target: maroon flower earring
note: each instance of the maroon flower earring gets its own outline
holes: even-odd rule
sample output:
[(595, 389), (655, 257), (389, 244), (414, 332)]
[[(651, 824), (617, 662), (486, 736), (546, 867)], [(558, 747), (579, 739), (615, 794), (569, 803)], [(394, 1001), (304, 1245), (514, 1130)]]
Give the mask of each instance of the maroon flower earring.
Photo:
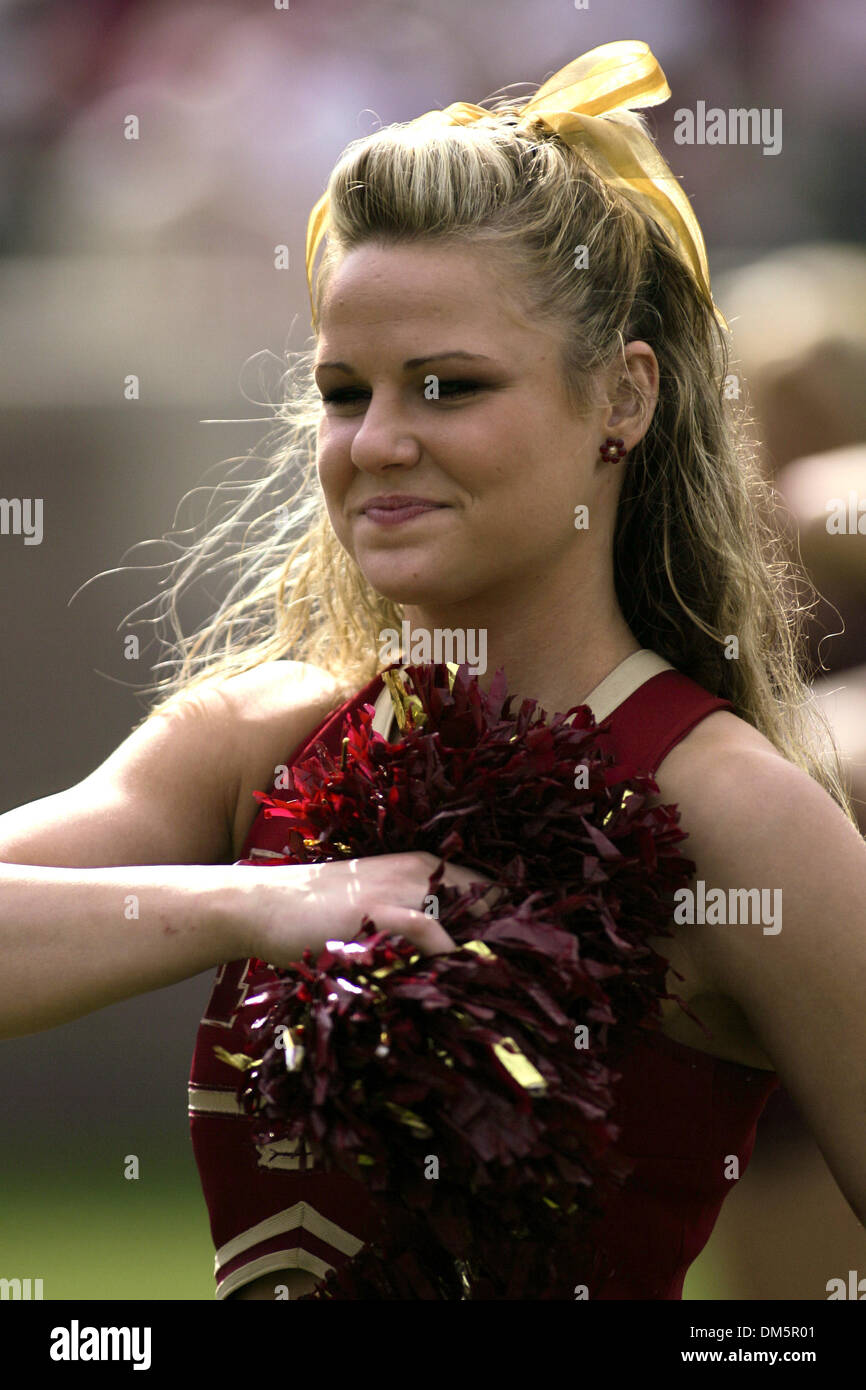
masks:
[(603, 462), (617, 462), (622, 460), (626, 455), (627, 451), (621, 438), (616, 438), (608, 437), (600, 447), (600, 455)]

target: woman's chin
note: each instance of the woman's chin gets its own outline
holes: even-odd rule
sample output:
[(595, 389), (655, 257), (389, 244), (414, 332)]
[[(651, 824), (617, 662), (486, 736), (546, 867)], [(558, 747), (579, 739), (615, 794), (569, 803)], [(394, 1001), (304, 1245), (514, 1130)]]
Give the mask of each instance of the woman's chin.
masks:
[(359, 566), (363, 575), (372, 588), (383, 597), (397, 604), (426, 606), (454, 601), (463, 596), (464, 586), (455, 586), (453, 582), (443, 582), (448, 573), (444, 566), (431, 564), (410, 564), (402, 565), (396, 557), (391, 557), (385, 562), (382, 557), (377, 557), (368, 563), (361, 562)]
[(395, 582), (393, 575), (376, 582), (371, 577), (368, 581), (374, 590), (382, 597), (399, 606), (408, 606), (430, 608), (438, 606), (446, 602), (454, 600), (455, 595), (443, 593), (442, 587), (431, 583), (423, 583), (418, 581), (402, 583)]

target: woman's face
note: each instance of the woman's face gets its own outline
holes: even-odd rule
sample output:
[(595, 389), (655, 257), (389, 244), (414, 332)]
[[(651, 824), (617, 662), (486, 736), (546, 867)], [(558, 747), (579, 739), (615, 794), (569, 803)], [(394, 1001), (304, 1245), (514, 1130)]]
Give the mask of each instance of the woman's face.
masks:
[[(514, 309), (506, 284), (489, 265), (495, 253), (429, 244), (367, 245), (348, 254), (335, 269), (321, 307), (316, 379), (324, 400), (318, 439), (318, 471), (333, 529), (374, 590), (398, 603), (434, 608), (508, 594), (512, 587), (568, 581), (577, 566), (591, 561), (593, 547), (609, 545), (620, 471), (597, 460), (610, 408), (597, 408), (581, 419), (566, 399), (560, 369), (561, 342), (547, 329), (528, 326)], [(575, 507), (589, 507), (589, 529), (575, 529)]]

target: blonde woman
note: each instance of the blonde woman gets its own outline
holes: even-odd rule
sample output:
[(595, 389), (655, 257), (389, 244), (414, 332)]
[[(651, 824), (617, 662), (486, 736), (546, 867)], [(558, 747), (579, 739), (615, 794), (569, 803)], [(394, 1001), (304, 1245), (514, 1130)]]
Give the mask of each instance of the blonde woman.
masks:
[[(357, 1188), (302, 1163), (290, 1145), (255, 1150), (234, 1099), (237, 1076), (213, 1049), (232, 1051), (254, 959), (283, 968), (332, 937), (353, 938), (364, 913), (431, 953), (452, 949), (450, 937), (421, 910), (435, 860), (412, 852), (313, 867), (266, 864), (279, 847), (278, 822), (265, 822), (253, 797), (316, 737), (334, 740), (346, 710), (373, 701), (381, 731), (391, 732), (382, 634), (485, 634), (486, 682), (503, 666), (512, 692), (537, 699), (550, 714), (588, 703), (620, 761), (655, 775), (660, 801), (677, 805), (696, 869), (691, 910), (658, 948), (670, 963), (670, 981), (704, 1026), (667, 1001), (662, 1030), (634, 1049), (623, 1072), (617, 1111), (636, 1170), (596, 1232), (615, 1277), (574, 1270), (576, 1297), (673, 1299), (749, 1158), (765, 1100), (780, 1079), (800, 1107), (853, 1211), (866, 1214), (866, 907), (866, 853), (800, 668), (797, 587), (769, 528), (770, 511), (725, 388), (728, 362), (724, 324), (711, 299), (703, 241), (689, 204), (633, 110), (669, 96), (663, 74), (643, 43), (610, 44), (567, 65), (526, 104), (457, 105), (355, 141), (341, 157), (311, 218), (308, 254), (316, 333), (312, 381), (295, 380), (272, 473), (232, 518), (245, 523), (275, 481), (284, 488), (264, 538), (243, 552), (243, 586), (195, 639), (182, 639), (176, 673), (141, 726), (83, 783), (0, 817), (3, 962), (0, 1015), (7, 1037), (41, 1029), (217, 966), (213, 995), (200, 1028), (189, 1089), (193, 1138), (216, 1246), (218, 1298), (302, 1297), (361, 1248), (371, 1228)], [(464, 884), (478, 876), (452, 864), (445, 881)], [(121, 909), (130, 892), (141, 902), (134, 926)], [(309, 466), (295, 495), (287, 487), (299, 461)]]

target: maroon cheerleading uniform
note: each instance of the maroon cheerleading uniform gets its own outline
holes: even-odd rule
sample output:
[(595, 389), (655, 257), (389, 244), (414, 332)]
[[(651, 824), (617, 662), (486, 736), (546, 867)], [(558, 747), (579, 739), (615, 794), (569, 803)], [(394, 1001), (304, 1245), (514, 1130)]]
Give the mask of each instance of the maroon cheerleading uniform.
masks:
[[(618, 1147), (634, 1164), (623, 1187), (608, 1203), (592, 1234), (606, 1253), (608, 1274), (601, 1281), (576, 1273), (592, 1299), (680, 1300), (686, 1271), (707, 1242), (732, 1183), (726, 1172), (734, 1154), (742, 1176), (753, 1151), (758, 1119), (778, 1080), (776, 1074), (714, 1057), (646, 1029), (619, 1063), (613, 1119), (622, 1129)], [(191, 1135), (216, 1249), (216, 1297), (220, 1300), (262, 1275), (290, 1268), (304, 1269), (320, 1279), (355, 1255), (376, 1230), (372, 1199), (360, 1183), (316, 1165), (316, 1156), (290, 1141), (257, 1147), (236, 1098), (240, 1074), (213, 1053), (216, 1045), (231, 1053), (244, 1051), (245, 1037), (237, 1026), (258, 986), (275, 975), (259, 961), (239, 960), (220, 966), (196, 1040), (189, 1085)], [(627, 776), (634, 771), (654, 774), (668, 752), (708, 714), (733, 707), (669, 666), (644, 680), (601, 719), (610, 729), (598, 739)], [(315, 741), (339, 751), (345, 713), (377, 699), (383, 688), (379, 675), (320, 724), (286, 762), (298, 762)], [(245, 843), (242, 858), (263, 863), (282, 850), (285, 832), (280, 818), (266, 819), (261, 807)]]

